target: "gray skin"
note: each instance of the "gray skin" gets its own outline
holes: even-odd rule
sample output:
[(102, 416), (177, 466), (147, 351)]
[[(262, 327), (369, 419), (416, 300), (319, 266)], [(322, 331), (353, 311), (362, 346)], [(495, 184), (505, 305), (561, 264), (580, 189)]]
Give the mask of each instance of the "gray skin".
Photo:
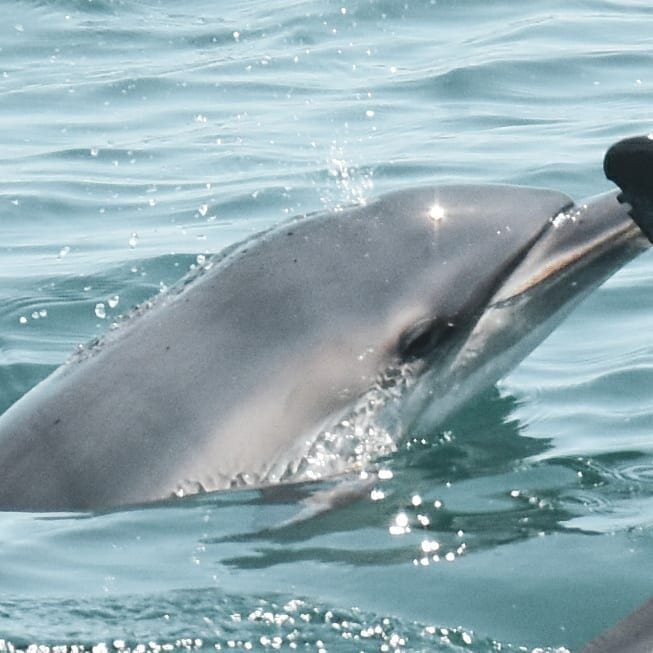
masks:
[(617, 624), (614, 628), (598, 637), (585, 646), (580, 653), (651, 653), (653, 649), (653, 600), (652, 598), (633, 613)]
[(293, 471), (319, 433), (335, 424), (391, 370), (406, 367), (413, 381), (403, 394), (398, 407), (403, 434), (422, 420), (440, 422), (471, 395), (499, 379), (538, 344), (576, 302), (649, 244), (615, 193), (604, 194), (575, 207), (569, 197), (554, 191), (504, 186), (437, 186), (394, 192), (360, 207), (295, 219), (227, 251), (201, 277), (136, 313), (101, 343), (68, 361), (0, 416), (0, 508), (14, 510), (80, 510), (122, 506), (158, 500), (189, 491), (221, 489), (243, 484), (264, 485), (293, 478)]

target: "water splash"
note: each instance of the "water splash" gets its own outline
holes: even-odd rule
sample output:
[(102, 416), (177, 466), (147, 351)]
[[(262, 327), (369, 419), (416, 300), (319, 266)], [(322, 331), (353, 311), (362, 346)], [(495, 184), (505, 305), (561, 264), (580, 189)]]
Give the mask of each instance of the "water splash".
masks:
[(333, 426), (322, 430), (299, 460), (291, 462), (279, 476), (280, 481), (294, 481), (316, 480), (339, 474), (367, 470), (373, 462), (394, 452), (403, 435), (399, 404), (406, 391), (415, 383), (416, 377), (414, 365), (407, 364), (388, 369), (364, 395), (357, 400), (350, 411)]
[(360, 168), (348, 161), (343, 148), (333, 145), (327, 163), (329, 176), (335, 179), (337, 190), (337, 196), (333, 197), (331, 193), (322, 194), (321, 201), (328, 210), (341, 210), (345, 207), (352, 204), (365, 204), (373, 192), (374, 185), (373, 180), (373, 171)]

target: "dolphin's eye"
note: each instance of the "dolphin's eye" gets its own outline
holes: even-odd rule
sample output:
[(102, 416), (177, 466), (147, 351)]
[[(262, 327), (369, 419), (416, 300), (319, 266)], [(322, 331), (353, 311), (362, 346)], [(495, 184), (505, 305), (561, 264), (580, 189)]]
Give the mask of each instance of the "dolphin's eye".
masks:
[(451, 322), (437, 318), (421, 320), (404, 331), (399, 339), (398, 348), (398, 355), (403, 360), (410, 360), (423, 357), (433, 350), (436, 345), (441, 341), (444, 336), (452, 330), (453, 326)]

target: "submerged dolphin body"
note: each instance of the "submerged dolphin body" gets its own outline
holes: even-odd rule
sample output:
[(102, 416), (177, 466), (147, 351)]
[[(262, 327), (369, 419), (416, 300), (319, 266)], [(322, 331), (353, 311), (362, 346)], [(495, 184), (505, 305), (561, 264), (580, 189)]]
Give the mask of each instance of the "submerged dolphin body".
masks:
[[(136, 313), (101, 343), (72, 358), (0, 416), (0, 509), (69, 510), (117, 506), (161, 499), (189, 491), (210, 490), (332, 473), (335, 468), (316, 444), (334, 437), (329, 430), (373, 390), (378, 394), (405, 377), (409, 379), (394, 406), (404, 433), (424, 413), (429, 421), (441, 420), (476, 391), (496, 381), (539, 343), (576, 302), (649, 244), (629, 214), (640, 191), (630, 189), (627, 205), (613, 191), (576, 206), (568, 196), (552, 191), (517, 187), (468, 185), (419, 188), (391, 193), (360, 207), (294, 220), (229, 249), (199, 278)], [(354, 452), (346, 464), (361, 462)], [(352, 451), (364, 447), (364, 434)], [(339, 432), (344, 441), (355, 435)], [(614, 164), (621, 175), (625, 164)]]
[(593, 640), (582, 649), (581, 653), (651, 653), (653, 649), (653, 599), (650, 599), (633, 613), (618, 623), (615, 627)]

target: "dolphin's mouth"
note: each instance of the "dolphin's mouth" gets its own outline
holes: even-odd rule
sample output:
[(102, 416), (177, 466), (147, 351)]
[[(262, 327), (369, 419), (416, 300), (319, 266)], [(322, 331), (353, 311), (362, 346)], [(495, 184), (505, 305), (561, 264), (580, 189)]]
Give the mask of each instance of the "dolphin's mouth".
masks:
[(632, 243), (637, 243), (632, 251), (638, 252), (645, 248), (642, 236), (653, 242), (653, 134), (625, 139), (610, 147), (604, 158), (604, 169), (606, 177), (618, 185), (622, 192), (612, 192), (589, 199), (584, 205), (565, 207), (552, 218), (537, 240), (524, 256), (489, 303), (490, 307), (514, 300), (542, 285), (552, 282), (555, 277), (567, 274), (580, 266), (587, 266), (607, 252), (617, 252)]
[[(568, 273), (579, 266), (588, 265), (607, 251), (616, 250), (629, 243), (642, 240), (642, 231), (629, 217), (627, 208), (617, 204), (618, 199), (613, 192), (605, 196), (605, 204), (614, 198), (614, 223), (606, 225), (587, 217), (588, 205), (574, 206), (563, 211), (552, 218), (548, 227), (489, 302), (489, 307), (497, 307), (507, 302), (511, 302), (532, 291), (537, 287), (550, 283), (558, 276)], [(584, 221), (593, 221), (595, 224), (583, 225)], [(642, 241), (641, 249), (647, 247)]]
[(617, 201), (617, 192), (611, 192), (590, 199), (584, 204), (567, 208), (553, 216), (538, 237), (504, 278), (454, 356), (449, 369), (450, 383), (464, 380), (470, 396), (475, 388), (481, 388), (497, 381), (533, 350), (564, 318), (583, 299), (628, 261), (647, 248), (649, 244), (629, 214), (629, 207)]

